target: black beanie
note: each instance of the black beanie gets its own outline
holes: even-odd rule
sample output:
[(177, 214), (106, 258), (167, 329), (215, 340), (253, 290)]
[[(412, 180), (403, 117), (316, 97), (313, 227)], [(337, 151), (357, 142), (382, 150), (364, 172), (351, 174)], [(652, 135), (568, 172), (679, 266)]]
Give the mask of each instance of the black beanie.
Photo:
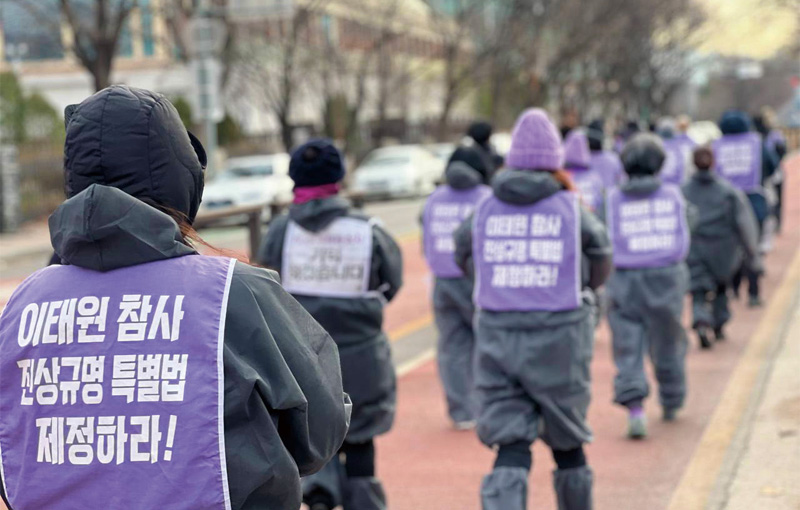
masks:
[(621, 157), (626, 173), (630, 175), (655, 175), (660, 171), (666, 157), (662, 141), (655, 135), (647, 133), (641, 133), (635, 135), (625, 146), (622, 152)]
[(481, 145), (485, 145), (489, 141), (493, 131), (492, 125), (484, 121), (476, 121), (469, 126), (467, 133), (475, 142)]
[(168, 207), (186, 215), (189, 221), (193, 221), (199, 207), (203, 191), (206, 155), (199, 141), (185, 129), (175, 107), (163, 96), (144, 89), (115, 85), (97, 92), (78, 105), (70, 105), (65, 110), (66, 133), (64, 155), (65, 184), (68, 197), (73, 197), (93, 184), (99, 184), (119, 189), (140, 200)]
[(299, 147), (292, 152), (289, 168), (289, 175), (295, 183), (295, 187), (309, 187), (335, 183), (339, 182), (344, 178), (345, 170), (341, 156), (338, 150), (329, 139), (312, 139)]

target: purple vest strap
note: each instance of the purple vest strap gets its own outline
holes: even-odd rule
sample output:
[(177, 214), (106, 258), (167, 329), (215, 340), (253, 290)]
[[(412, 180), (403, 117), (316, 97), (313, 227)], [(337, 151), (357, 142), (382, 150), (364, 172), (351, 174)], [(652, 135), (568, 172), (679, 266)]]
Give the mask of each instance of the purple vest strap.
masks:
[(762, 140), (760, 134), (753, 132), (732, 135), (727, 135), (713, 142), (713, 149), (715, 157), (716, 171), (719, 175), (727, 180), (735, 187), (745, 192), (755, 191), (761, 187), (762, 159)]
[(222, 347), (228, 294), (235, 261), (219, 257), (185, 256), (101, 273), (73, 266), (52, 266), (34, 273), (13, 294), (0, 320), (0, 467), (7, 496), (14, 510), (115, 508), (229, 510), (230, 506), (224, 444)]
[(626, 194), (617, 188), (610, 192), (606, 205), (607, 222), (613, 247), (613, 260), (615, 267), (629, 269), (663, 267), (685, 260), (689, 247), (689, 234), (686, 219), (685, 203), (679, 187), (673, 184), (663, 184), (655, 193), (646, 196)]
[(462, 277), (463, 273), (454, 260), (455, 243), (453, 237), (453, 233), (472, 212), (477, 204), (492, 193), (491, 188), (483, 184), (467, 190), (457, 190), (445, 185), (436, 189), (426, 203), (423, 215), (423, 239), (425, 256), (433, 274), (440, 278), (455, 278)]
[(580, 307), (581, 268), (580, 218), (578, 197), (574, 193), (563, 191), (530, 205), (516, 205), (505, 203), (492, 196), (479, 204), (474, 215), (473, 232), (473, 255), (476, 270), (475, 303), (482, 309), (494, 311), (563, 311)]

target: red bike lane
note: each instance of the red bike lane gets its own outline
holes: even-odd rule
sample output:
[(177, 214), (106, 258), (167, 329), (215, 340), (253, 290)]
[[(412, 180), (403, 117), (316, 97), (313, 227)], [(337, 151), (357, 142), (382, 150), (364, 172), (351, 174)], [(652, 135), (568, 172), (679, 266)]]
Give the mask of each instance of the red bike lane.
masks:
[[(587, 456), (595, 474), (595, 508), (601, 510), (658, 510), (666, 507), (690, 460), (734, 368), (758, 325), (764, 309), (749, 309), (740, 301), (732, 301), (734, 318), (728, 327), (728, 339), (710, 351), (700, 351), (695, 337), (690, 332), (690, 351), (687, 358), (688, 396), (686, 405), (677, 422), (669, 424), (660, 421), (660, 411), (654, 394), (645, 404), (651, 430), (648, 440), (633, 442), (625, 438), (626, 416), (624, 410), (612, 404), (612, 384), (615, 371), (612, 360), (609, 331), (605, 323), (597, 330), (593, 365), (593, 398), (588, 418), (596, 439), (587, 449)], [(491, 469), (494, 453), (479, 443), (473, 432), (457, 432), (450, 429), (434, 361), (428, 361), (400, 378), (397, 419), (394, 429), (378, 441), (378, 471), (387, 488), (390, 506), (394, 510), (476, 510), (480, 508), (478, 493), (481, 477)], [(800, 156), (790, 162), (785, 192), (784, 227), (766, 260), (767, 270), (763, 283), (763, 294), (767, 303), (800, 245)], [(423, 298), (420, 292), (428, 292), (427, 275), (417, 239), (403, 242), (406, 267), (406, 287), (387, 311), (387, 328), (390, 332), (409, 324), (423, 325), (419, 318), (430, 313), (428, 296)], [(534, 449), (534, 465), (529, 492), (529, 509), (543, 510), (556, 509), (551, 473), (555, 466), (548, 449), (538, 442)], [(652, 370), (648, 365), (653, 390)]]

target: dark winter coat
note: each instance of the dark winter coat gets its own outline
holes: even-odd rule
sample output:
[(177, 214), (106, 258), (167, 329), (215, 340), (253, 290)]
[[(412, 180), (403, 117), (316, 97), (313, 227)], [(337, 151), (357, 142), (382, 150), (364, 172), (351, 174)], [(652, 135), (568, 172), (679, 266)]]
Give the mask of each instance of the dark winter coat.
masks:
[[(353, 414), (347, 442), (363, 442), (388, 431), (393, 423), (395, 408), (396, 384), (389, 343), (383, 329), (384, 305), (396, 295), (402, 285), (402, 253), (392, 237), (380, 226), (373, 224), (372, 257), (369, 285), (369, 290), (378, 291), (384, 299), (373, 297), (352, 298), (324, 297), (296, 295), (296, 299), (331, 335), (338, 346), (341, 359), (344, 387), (353, 400)], [(348, 217), (369, 220), (366, 216), (354, 210), (349, 202), (339, 197), (330, 197), (291, 206), (289, 213), (276, 218), (272, 223), (258, 254), (259, 263), (279, 271), (283, 265), (284, 242), (289, 221), (293, 221), (306, 230), (319, 233), (339, 218)]]
[[(348, 397), (343, 393), (337, 349), (331, 338), (297, 302), (282, 289), (275, 273), (237, 262), (233, 273), (225, 322), (223, 353), (224, 383), (224, 424), (227, 470), (232, 510), (298, 509), (301, 496), (300, 477), (316, 472), (337, 452), (346, 433), (350, 406)], [(198, 256), (194, 249), (183, 243), (179, 227), (170, 217), (117, 189), (95, 184), (60, 206), (50, 218), (51, 240), (57, 255), (67, 264), (101, 272), (183, 256)]]

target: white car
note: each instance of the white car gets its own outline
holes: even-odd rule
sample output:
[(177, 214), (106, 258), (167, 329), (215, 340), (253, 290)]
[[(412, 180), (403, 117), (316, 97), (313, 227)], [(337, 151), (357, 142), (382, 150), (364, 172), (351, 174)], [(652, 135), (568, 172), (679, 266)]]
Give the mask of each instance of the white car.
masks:
[(388, 197), (404, 197), (423, 196), (432, 192), (436, 184), (443, 178), (445, 163), (424, 147), (417, 145), (401, 145), (373, 150), (356, 170), (351, 185), (352, 192), (365, 198)]
[(228, 160), (224, 169), (206, 183), (200, 211), (209, 211), (232, 207), (262, 204), (266, 205), (276, 202), (290, 202), (293, 197), (293, 182), (288, 175), (290, 156), (284, 153), (269, 155), (263, 155), (233, 158)]
[(509, 151), (511, 146), (512, 138), (511, 134), (506, 132), (499, 132), (493, 134), (490, 139), (491, 144), (497, 152), (497, 153), (505, 158)]
[(690, 138), (700, 145), (705, 145), (721, 137), (722, 134), (716, 123), (709, 121), (696, 121), (691, 124), (688, 129), (687, 132)]

